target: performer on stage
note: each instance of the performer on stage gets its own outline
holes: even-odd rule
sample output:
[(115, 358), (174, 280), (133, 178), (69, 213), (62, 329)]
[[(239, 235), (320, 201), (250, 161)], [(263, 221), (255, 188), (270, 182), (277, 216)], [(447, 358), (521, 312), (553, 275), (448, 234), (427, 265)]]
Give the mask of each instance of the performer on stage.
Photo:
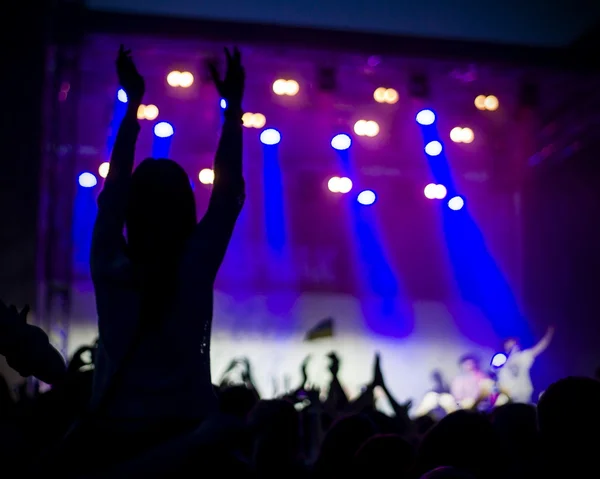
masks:
[(481, 370), (479, 359), (470, 353), (461, 357), (459, 361), (459, 365), (461, 369), (461, 373), (453, 379), (451, 386), (451, 393), (461, 408), (466, 409), (472, 408), (478, 401), (491, 394), (492, 381), (488, 374)]
[(534, 389), (531, 379), (530, 371), (537, 356), (547, 349), (551, 342), (554, 332), (554, 327), (549, 327), (544, 336), (535, 346), (529, 349), (522, 350), (517, 339), (512, 338), (505, 341), (504, 346), (507, 357), (506, 363), (502, 366), (498, 372), (498, 382), (500, 390), (509, 396), (511, 401), (515, 403), (530, 403)]
[(415, 416), (419, 417), (430, 413), (436, 409), (441, 408), (448, 414), (460, 409), (470, 409), (476, 406), (480, 402), (490, 397), (493, 391), (493, 380), (480, 367), (479, 359), (474, 355), (469, 354), (462, 356), (459, 360), (459, 366), (461, 371), (457, 377), (451, 382), (450, 393), (444, 392), (440, 393), (433, 391), (427, 393), (415, 411)]

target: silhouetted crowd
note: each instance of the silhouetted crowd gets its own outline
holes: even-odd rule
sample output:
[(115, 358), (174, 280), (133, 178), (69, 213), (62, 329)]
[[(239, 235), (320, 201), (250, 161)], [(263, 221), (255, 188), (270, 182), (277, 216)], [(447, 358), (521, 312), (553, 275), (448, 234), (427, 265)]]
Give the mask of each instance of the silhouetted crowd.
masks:
[[(41, 329), (27, 323), (28, 310), (0, 304), (0, 351), (11, 367), (29, 380), (23, 383), (16, 400), (5, 380), (0, 381), (1, 450), (5, 476), (44, 477), (55, 474), (76, 478), (122, 478), (220, 477), (235, 473), (247, 477), (311, 477), (322, 478), (384, 476), (399, 478), (470, 478), (474, 479), (600, 476), (597, 467), (600, 444), (600, 383), (597, 378), (569, 377), (550, 385), (536, 405), (528, 404), (530, 383), (508, 375), (504, 382), (515, 393), (504, 395), (491, 389), (480, 397), (490, 377), (479, 371), (473, 358), (462, 358), (463, 371), (451, 390), (432, 391), (425, 406), (398, 402), (388, 388), (376, 355), (371, 379), (358, 398), (349, 399), (339, 378), (340, 360), (334, 353), (329, 355), (330, 384), (322, 390), (310, 386), (306, 361), (301, 365), (302, 381), (277, 399), (262, 400), (252, 378), (252, 367), (247, 359), (234, 359), (219, 385), (214, 385), (210, 370), (210, 349), (214, 283), (245, 199), (242, 171), (242, 109), (245, 75), (239, 50), (225, 50), (227, 68), (223, 77), (214, 67), (210, 70), (220, 97), (226, 101), (223, 128), (214, 163), (214, 182), (209, 207), (199, 222), (188, 176), (176, 162), (165, 159), (145, 159), (134, 169), (135, 148), (139, 129), (137, 115), (146, 87), (129, 51), (121, 47), (116, 63), (117, 77), (127, 96), (127, 108), (111, 156), (110, 168), (99, 201), (91, 249), (91, 273), (96, 295), (99, 335), (98, 343), (80, 348), (66, 363)], [(533, 350), (519, 352), (512, 347), (506, 363), (527, 372), (535, 356), (550, 343), (551, 329)], [(386, 399), (394, 413), (386, 416), (375, 406)], [(235, 368), (242, 370), (241, 381), (231, 382), (229, 372)], [(52, 386), (47, 392), (40, 393), (41, 382)], [(518, 391), (525, 399), (516, 401)]]

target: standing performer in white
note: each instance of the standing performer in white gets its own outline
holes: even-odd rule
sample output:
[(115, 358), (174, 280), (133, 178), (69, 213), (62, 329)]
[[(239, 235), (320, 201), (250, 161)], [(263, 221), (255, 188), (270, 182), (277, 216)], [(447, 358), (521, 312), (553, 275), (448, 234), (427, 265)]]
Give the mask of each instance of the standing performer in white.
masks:
[(507, 360), (503, 367), (498, 371), (498, 382), (500, 390), (507, 395), (515, 403), (530, 403), (534, 389), (531, 379), (530, 371), (537, 357), (550, 345), (554, 332), (554, 327), (549, 327), (544, 336), (536, 345), (529, 349), (522, 350), (517, 340), (513, 338), (506, 340), (504, 344), (505, 351), (507, 355)]

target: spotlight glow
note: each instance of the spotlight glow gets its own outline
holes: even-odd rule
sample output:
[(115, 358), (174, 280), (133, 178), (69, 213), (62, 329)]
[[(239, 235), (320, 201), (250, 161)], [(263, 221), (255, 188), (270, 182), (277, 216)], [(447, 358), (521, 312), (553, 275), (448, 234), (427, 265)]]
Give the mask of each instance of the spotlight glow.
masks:
[(156, 119), (158, 117), (159, 113), (159, 109), (155, 105), (151, 104), (146, 106), (145, 107), (143, 111), (144, 115), (144, 119), (149, 120), (151, 121)]
[(287, 84), (286, 80), (282, 79), (279, 79), (274, 82), (272, 87), (273, 91), (276, 95), (285, 95), (286, 93), (287, 88)]
[(455, 211), (459, 211), (460, 210), (464, 207), (465, 203), (463, 198), (459, 196), (455, 196), (448, 201), (448, 206), (451, 210)]
[(242, 119), (243, 126), (247, 128), (254, 128), (259, 129), (264, 127), (266, 123), (266, 117), (260, 113), (255, 113), (247, 112), (243, 114)]
[(387, 89), (384, 87), (379, 87), (374, 91), (373, 96), (375, 101), (379, 103), (384, 103), (385, 101), (385, 93)]
[(119, 89), (117, 93), (117, 97), (119, 101), (123, 103), (127, 103), (128, 102), (128, 98), (126, 93), (125, 90), (121, 89)]
[(493, 95), (490, 95), (485, 98), (484, 103), (485, 108), (489, 111), (495, 111), (498, 109), (499, 105), (499, 101), (497, 97)]
[(259, 129), (264, 127), (266, 123), (266, 118), (263, 114), (259, 113), (257, 113), (253, 115), (252, 120), (253, 127)]
[(478, 110), (484, 110), (486, 109), (485, 104), (486, 96), (484, 95), (479, 95), (475, 98), (474, 102), (475, 106)]
[(498, 368), (503, 367), (507, 360), (507, 356), (503, 353), (496, 353), (492, 358), (491, 363), (490, 363), (492, 367)]
[(450, 134), (450, 138), (453, 142), (458, 143), (462, 142), (462, 128), (460, 127), (456, 127), (451, 130)]
[(110, 163), (108, 162), (104, 162), (99, 166), (98, 170), (98, 174), (103, 178), (106, 178), (108, 175), (110, 168)]
[(461, 141), (464, 143), (469, 144), (473, 142), (474, 140), (474, 133), (472, 129), (468, 128), (463, 128), (461, 132)]
[(198, 178), (201, 183), (206, 185), (213, 184), (214, 180), (214, 172), (213, 170), (209, 168), (205, 168), (200, 171)]
[(339, 188), (340, 178), (338, 177), (331, 177), (328, 181), (327, 185), (330, 192), (335, 193), (340, 193)]
[(277, 130), (273, 129), (267, 129), (262, 131), (260, 135), (260, 140), (263, 144), (268, 145), (274, 145), (278, 144), (281, 140), (281, 134)]
[(416, 116), (416, 120), (419, 125), (426, 126), (431, 125), (435, 122), (436, 118), (436, 117), (433, 111), (428, 109), (424, 109), (426, 110), (421, 110)]
[(369, 190), (365, 190), (358, 194), (357, 201), (361, 204), (367, 206), (374, 204), (376, 200), (376, 195), (373, 191)]
[(180, 80), (181, 76), (181, 72), (179, 71), (171, 71), (167, 76), (167, 83), (172, 87), (178, 87), (179, 85)]
[(344, 194), (348, 193), (352, 190), (353, 184), (351, 180), (349, 178), (345, 177), (341, 177), (338, 183), (338, 187), (339, 193)]
[(440, 200), (444, 199), (447, 195), (447, 189), (444, 185), (438, 184), (437, 186), (436, 184), (435, 194), (434, 198)]
[(155, 125), (154, 129), (154, 133), (157, 137), (162, 138), (167, 138), (173, 135), (174, 131), (173, 127), (170, 123), (166, 122), (160, 122)]
[(443, 148), (441, 143), (438, 141), (433, 141), (429, 142), (425, 147), (425, 151), (427, 155), (432, 156), (437, 156), (441, 153)]
[(384, 101), (389, 104), (393, 104), (397, 103), (399, 99), (399, 95), (397, 91), (396, 90), (392, 88), (388, 88), (385, 92), (384, 97)]
[(79, 175), (78, 181), (80, 186), (86, 188), (91, 188), (97, 185), (97, 180), (96, 176), (91, 173), (87, 172), (85, 172)]
[(447, 194), (447, 189), (444, 185), (431, 183), (425, 187), (424, 192), (425, 197), (431, 200), (438, 199), (436, 200), (441, 200), (445, 198)]
[(426, 198), (431, 200), (435, 199), (437, 190), (437, 185), (433, 183), (429, 183), (424, 189), (424, 194)]
[(294, 80), (288, 80), (287, 85), (287, 95), (290, 96), (295, 96), (299, 91), (300, 87), (298, 82)]
[(394, 104), (398, 102), (399, 96), (398, 92), (392, 88), (379, 87), (374, 91), (373, 96), (374, 100), (379, 103), (383, 103)]
[(456, 127), (451, 130), (450, 135), (451, 140), (456, 143), (464, 143), (468, 144), (474, 142), (474, 134), (473, 129), (469, 128)]
[(378, 123), (372, 120), (358, 120), (354, 126), (354, 131), (358, 136), (375, 137), (379, 133), (380, 129)]
[(299, 91), (300, 87), (298, 82), (294, 80), (279, 79), (274, 82), (272, 86), (273, 92), (277, 95), (281, 96), (285, 95), (290, 96), (295, 96)]
[(225, 99), (221, 99), (220, 102), (220, 108), (222, 109), (226, 109), (227, 107), (227, 103)]
[(352, 142), (350, 136), (349, 136), (345, 134), (338, 134), (333, 138), (331, 142), (331, 146), (335, 149), (341, 151), (346, 150), (350, 148)]
[(194, 81), (194, 77), (192, 73), (185, 71), (180, 74), (179, 79), (179, 86), (183, 88), (187, 88), (191, 86), (192, 85)]

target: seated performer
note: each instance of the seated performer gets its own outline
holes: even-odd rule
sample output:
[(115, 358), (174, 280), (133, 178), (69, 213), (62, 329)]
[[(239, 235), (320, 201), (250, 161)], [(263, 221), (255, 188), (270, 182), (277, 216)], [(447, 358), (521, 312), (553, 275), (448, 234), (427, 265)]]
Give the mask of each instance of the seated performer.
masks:
[(459, 364), (461, 371), (457, 377), (451, 382), (450, 393), (439, 393), (432, 391), (427, 393), (415, 413), (417, 417), (425, 415), (430, 413), (436, 409), (441, 408), (448, 414), (459, 409), (471, 409), (477, 406), (481, 403), (485, 402), (491, 406), (506, 403), (507, 399), (502, 395), (498, 395), (494, 394), (494, 380), (480, 368), (479, 359), (474, 355), (469, 354), (462, 356), (459, 360)]
[(459, 361), (459, 365), (461, 370), (460, 374), (453, 379), (451, 386), (451, 394), (462, 409), (468, 409), (472, 408), (482, 399), (490, 395), (492, 391), (493, 383), (489, 375), (482, 371), (480, 365), (479, 360), (475, 355), (468, 354), (461, 357)]

